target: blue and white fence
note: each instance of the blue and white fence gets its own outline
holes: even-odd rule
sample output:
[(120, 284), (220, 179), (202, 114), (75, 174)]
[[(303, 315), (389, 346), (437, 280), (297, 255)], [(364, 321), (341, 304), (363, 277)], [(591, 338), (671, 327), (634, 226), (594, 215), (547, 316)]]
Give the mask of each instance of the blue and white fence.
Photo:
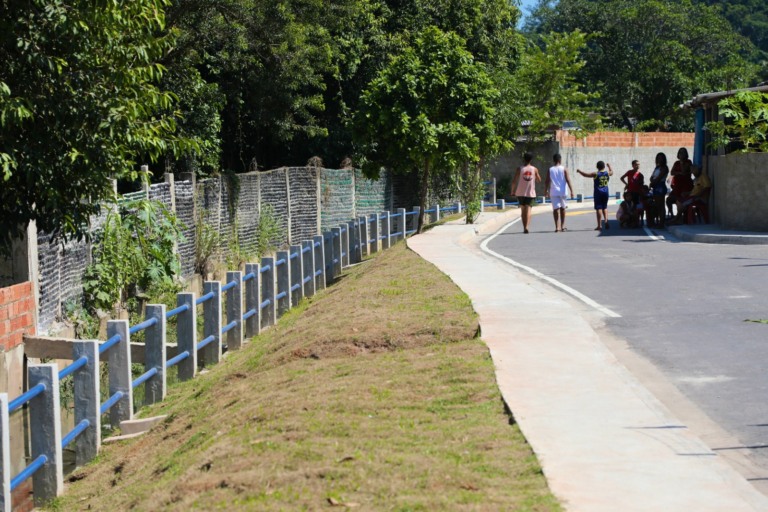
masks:
[[(239, 350), (245, 341), (271, 326), (304, 297), (310, 297), (335, 280), (347, 266), (361, 262), (365, 257), (387, 248), (416, 231), (419, 209), (409, 212), (403, 209), (363, 216), (260, 261), (245, 265), (245, 271), (227, 271), (225, 284), (217, 281), (204, 282), (202, 296), (187, 292), (178, 294), (175, 308), (168, 311), (164, 304), (147, 305), (144, 321), (130, 327), (127, 320), (108, 321), (106, 341), (72, 341), (72, 363), (61, 371), (53, 364), (30, 365), (28, 369), (29, 391), (12, 400), (0, 392), (0, 512), (11, 512), (11, 493), (23, 482), (32, 477), (35, 504), (40, 505), (59, 495), (63, 489), (63, 448), (74, 446), (76, 466), (83, 465), (97, 456), (102, 440), (101, 418), (108, 413), (110, 425), (118, 426), (134, 417), (134, 390), (144, 385), (144, 404), (161, 402), (166, 396), (168, 370), (176, 365), (179, 381), (193, 379), (199, 368), (219, 363), (224, 350)], [(24, 408), (29, 412), (31, 462), (15, 476), (11, 474), (10, 453), (10, 417)], [(72, 376), (74, 383), (74, 429), (63, 435), (61, 429), (60, 380)], [(143, 353), (144, 373), (135, 379), (131, 372), (132, 362), (131, 336), (144, 331)], [(425, 211), (434, 223), (445, 213), (462, 211), (461, 203), (450, 207), (435, 206)], [(101, 403), (100, 363), (107, 365), (108, 398)], [(167, 322), (176, 318), (177, 345), (166, 344)], [(202, 339), (198, 340), (198, 318), (203, 317)], [(226, 296), (226, 311), (221, 307)]]

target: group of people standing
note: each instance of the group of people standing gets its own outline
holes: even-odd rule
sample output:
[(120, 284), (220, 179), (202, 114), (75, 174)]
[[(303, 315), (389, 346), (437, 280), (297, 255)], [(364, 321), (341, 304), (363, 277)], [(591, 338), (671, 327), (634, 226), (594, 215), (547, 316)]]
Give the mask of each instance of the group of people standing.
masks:
[[(670, 172), (665, 154), (661, 152), (656, 155), (654, 170), (646, 184), (638, 159), (631, 162), (632, 168), (622, 175), (621, 180), (625, 186), (624, 197), (616, 216), (622, 227), (639, 227), (645, 223), (650, 227), (664, 228), (667, 223), (682, 223), (687, 209), (694, 205), (706, 204), (712, 183), (699, 167), (693, 166), (686, 148), (679, 148), (677, 159)], [(567, 192), (573, 200), (573, 189), (568, 171), (562, 164), (561, 154), (555, 154), (546, 179), (545, 193), (551, 200), (556, 233), (566, 231), (565, 219)], [(531, 209), (534, 204), (536, 195), (535, 184), (542, 181), (538, 169), (532, 165), (532, 154), (526, 153), (523, 158), (525, 163), (515, 171), (510, 192), (517, 197), (520, 206), (524, 233), (529, 233)], [(582, 176), (594, 180), (594, 205), (598, 230), (609, 229), (607, 214), (609, 195), (608, 183), (614, 172), (610, 165), (598, 160), (594, 172), (575, 171)]]

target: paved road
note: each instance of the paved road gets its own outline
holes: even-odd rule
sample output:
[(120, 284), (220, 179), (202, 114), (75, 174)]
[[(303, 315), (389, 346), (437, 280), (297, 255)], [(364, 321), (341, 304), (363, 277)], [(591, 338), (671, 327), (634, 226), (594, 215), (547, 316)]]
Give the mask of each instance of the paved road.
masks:
[(655, 234), (649, 231), (620, 229), (614, 219), (610, 229), (601, 233), (593, 231), (596, 223), (593, 210), (570, 211), (566, 222), (569, 232), (556, 233), (550, 212), (534, 215), (530, 234), (524, 235), (519, 221), (488, 243), (488, 248), (549, 277), (596, 302), (606, 315), (605, 323), (613, 335), (626, 341), (632, 350), (649, 361), (689, 399), (738, 442), (710, 447), (722, 453), (731, 450), (747, 454), (768, 474), (768, 324), (744, 321), (768, 319), (768, 246), (747, 246), (681, 243), (663, 231)]

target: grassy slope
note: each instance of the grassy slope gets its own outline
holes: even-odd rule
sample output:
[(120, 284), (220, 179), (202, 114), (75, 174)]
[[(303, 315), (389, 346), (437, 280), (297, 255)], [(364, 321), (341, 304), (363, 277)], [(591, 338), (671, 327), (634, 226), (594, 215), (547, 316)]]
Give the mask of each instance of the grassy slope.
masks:
[(139, 439), (105, 446), (96, 461), (71, 475), (66, 495), (51, 505), (61, 510), (315, 510), (334, 507), (358, 507), (363, 510), (561, 510), (549, 491), (534, 455), (516, 427), (510, 425), (494, 379), (493, 364), (483, 343), (475, 338), (477, 319), (466, 296), (438, 271), (400, 244), (370, 261), (347, 271), (340, 282), (285, 315), (277, 325), (193, 381), (172, 387), (165, 403), (143, 411), (143, 415), (169, 414), (167, 421)]

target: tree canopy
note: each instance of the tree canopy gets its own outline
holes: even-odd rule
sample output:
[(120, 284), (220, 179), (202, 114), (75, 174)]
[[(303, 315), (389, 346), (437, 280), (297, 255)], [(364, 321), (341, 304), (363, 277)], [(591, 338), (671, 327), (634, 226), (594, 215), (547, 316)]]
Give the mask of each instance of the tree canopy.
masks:
[(155, 85), (163, 70), (158, 61), (174, 46), (174, 32), (156, 35), (164, 30), (163, 0), (138, 0), (125, 3), (81, 1), (35, 0), (28, 2), (0, 2), (0, 54), (3, 65), (0, 69), (0, 151), (3, 170), (0, 191), (0, 247), (7, 247), (10, 238), (19, 235), (29, 221), (36, 220), (38, 227), (49, 233), (80, 234), (99, 206), (98, 202), (112, 195), (111, 179), (136, 173), (139, 158), (155, 158), (182, 148), (194, 149), (195, 143), (174, 136), (173, 96)]
[(684, 0), (673, 2), (658, 0), (561, 0), (555, 4), (548, 0), (541, 0), (526, 28), (534, 34), (581, 31), (589, 36), (584, 57), (586, 64), (577, 77), (588, 91), (599, 93), (601, 100), (594, 105), (607, 116), (632, 128), (631, 118), (641, 122), (641, 127), (686, 128), (690, 123), (690, 117), (679, 111), (678, 106), (693, 95), (714, 90), (729, 89), (751, 85), (756, 77), (756, 67), (746, 59), (754, 48), (744, 37), (736, 33), (717, 8)]

